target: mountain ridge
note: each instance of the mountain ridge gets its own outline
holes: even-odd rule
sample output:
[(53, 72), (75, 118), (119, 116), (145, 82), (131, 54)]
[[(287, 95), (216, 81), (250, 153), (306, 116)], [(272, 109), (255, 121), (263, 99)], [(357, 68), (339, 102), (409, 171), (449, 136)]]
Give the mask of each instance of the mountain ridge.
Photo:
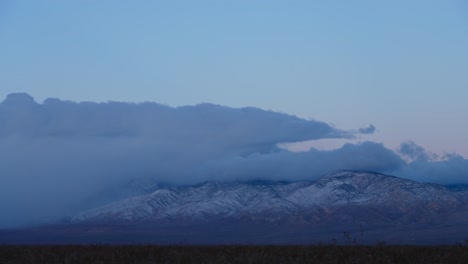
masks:
[(19, 244), (78, 244), (86, 243), (135, 244), (141, 243), (158, 244), (280, 244), (340, 243), (340, 237), (344, 237), (343, 243), (349, 244), (352, 239), (360, 244), (374, 244), (383, 241), (390, 244), (451, 244), (466, 240), (468, 232), (468, 191), (451, 189), (443, 186), (418, 182), (378, 173), (347, 170), (335, 172), (312, 181), (272, 182), (259, 181), (249, 182), (205, 182), (194, 185), (170, 186), (151, 184), (156, 189), (152, 192), (125, 199), (77, 214), (60, 223), (50, 225), (12, 230), (0, 230), (0, 243)]
[(455, 192), (441, 185), (422, 183), (383, 174), (372, 172), (341, 170), (311, 181), (279, 182), (217, 182), (211, 181), (193, 185), (157, 189), (151, 193), (130, 198), (84, 212), (68, 218), (69, 223), (114, 223), (147, 222), (180, 221), (184, 222), (209, 221), (220, 219), (246, 222), (287, 223), (291, 224), (352, 221), (363, 221), (377, 223), (411, 223), (440, 222), (449, 214), (458, 210), (467, 211), (468, 192)]

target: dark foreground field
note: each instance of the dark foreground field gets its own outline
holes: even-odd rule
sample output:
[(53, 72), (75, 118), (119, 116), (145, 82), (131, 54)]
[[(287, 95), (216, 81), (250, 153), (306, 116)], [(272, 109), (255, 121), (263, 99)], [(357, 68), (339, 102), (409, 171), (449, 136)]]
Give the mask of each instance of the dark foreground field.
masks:
[[(60, 245), (79, 244), (83, 245), (94, 244), (123, 244), (182, 245), (221, 245), (225, 244), (260, 245), (308, 245), (336, 243), (349, 245), (351, 241), (356, 240), (358, 245), (374, 245), (380, 241), (384, 241), (388, 244), (417, 245), (453, 245), (457, 243), (464, 243), (468, 238), (468, 221), (463, 224), (451, 225), (424, 225), (420, 224), (406, 225), (360, 225), (359, 223), (349, 224), (322, 225), (318, 224), (303, 224), (299, 225), (219, 222), (182, 224), (174, 223), (143, 223), (123, 225), (72, 225), (68, 224), (7, 230), (0, 230), (0, 244), (17, 245)], [(348, 237), (344, 237), (344, 233), (349, 233)]]
[(0, 246), (0, 263), (107, 263), (412, 263), (468, 263), (468, 246), (386, 246), (382, 245), (372, 246), (345, 246), (327, 245), (305, 246), (236, 246), (232, 245), (226, 246), (153, 246), (149, 245), (115, 246), (102, 245), (76, 246)]

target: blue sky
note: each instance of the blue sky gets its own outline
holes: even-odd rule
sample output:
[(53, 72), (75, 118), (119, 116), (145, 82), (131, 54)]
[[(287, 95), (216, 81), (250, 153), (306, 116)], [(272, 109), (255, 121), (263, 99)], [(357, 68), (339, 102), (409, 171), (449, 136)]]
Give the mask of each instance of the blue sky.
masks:
[(434, 152), (456, 152), (468, 156), (468, 49), (468, 4), (463, 0), (431, 1), (148, 1), (18, 1), (0, 1), (0, 99), (13, 92), (27, 92), (39, 102), (49, 97), (81, 101), (153, 101), (174, 106), (208, 102), (235, 107), (253, 106), (320, 120), (344, 129), (355, 129), (371, 124), (377, 127), (376, 133), (368, 138), (394, 148), (403, 141), (411, 140)]

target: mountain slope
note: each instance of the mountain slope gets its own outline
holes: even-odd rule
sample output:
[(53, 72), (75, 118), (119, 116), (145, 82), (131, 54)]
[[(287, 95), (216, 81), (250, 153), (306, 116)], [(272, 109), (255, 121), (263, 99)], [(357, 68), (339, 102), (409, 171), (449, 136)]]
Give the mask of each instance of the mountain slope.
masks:
[(193, 186), (185, 186), (159, 189), (150, 194), (131, 198), (81, 213), (69, 219), (70, 223), (121, 223), (150, 222), (205, 222), (215, 220), (224, 220), (246, 222), (299, 224), (311, 223), (361, 222), (374, 224), (383, 223), (446, 223), (448, 218), (454, 223), (466, 221), (468, 197), (468, 192), (456, 192), (442, 186), (422, 183), (371, 172), (339, 171), (314, 181), (304, 181), (288, 183), (281, 182), (229, 183), (208, 182)]

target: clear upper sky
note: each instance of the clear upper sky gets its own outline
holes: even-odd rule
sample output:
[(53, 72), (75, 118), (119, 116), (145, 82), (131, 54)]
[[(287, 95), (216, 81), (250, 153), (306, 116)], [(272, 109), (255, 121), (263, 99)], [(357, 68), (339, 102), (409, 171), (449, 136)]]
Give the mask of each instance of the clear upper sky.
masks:
[(412, 140), (434, 152), (458, 152), (468, 158), (468, 2), (463, 0), (323, 1), (201, 1), (140, 1), (94, 0), (72, 1), (0, 0), (0, 99), (13, 92), (27, 92), (40, 101), (50, 97), (80, 101), (154, 101), (174, 106), (207, 102), (231, 106), (254, 106), (325, 121), (344, 129), (355, 129), (372, 123), (378, 128), (372, 139), (393, 148), (404, 140)]

